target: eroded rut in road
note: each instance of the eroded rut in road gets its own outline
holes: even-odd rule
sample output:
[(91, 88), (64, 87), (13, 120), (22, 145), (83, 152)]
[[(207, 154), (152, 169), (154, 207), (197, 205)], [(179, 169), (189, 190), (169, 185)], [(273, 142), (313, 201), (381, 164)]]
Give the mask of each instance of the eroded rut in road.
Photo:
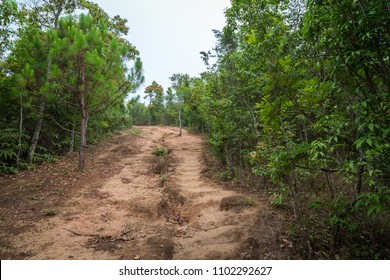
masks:
[[(203, 140), (200, 136), (192, 135), (185, 131), (182, 137), (177, 136), (177, 129), (166, 127), (138, 127), (142, 132), (135, 141), (129, 141), (125, 134), (118, 138), (105, 151), (94, 159), (94, 166), (110, 165), (107, 159), (115, 156), (116, 162), (121, 168), (120, 172), (108, 178), (97, 179), (90, 184), (86, 185), (58, 208), (55, 216), (39, 220), (31, 228), (7, 239), (12, 245), (12, 249), (20, 255), (24, 254), (30, 259), (239, 259), (265, 256), (251, 256), (252, 251), (267, 243), (253, 237), (261, 214), (266, 207), (259, 197), (243, 196), (234, 191), (224, 189), (222, 185), (202, 175), (203, 166), (202, 153)], [(170, 149), (170, 155), (162, 162), (153, 152), (155, 147), (162, 145)], [(278, 238), (277, 232), (267, 239)], [(270, 231), (269, 223), (265, 230)]]
[[(248, 238), (248, 229), (254, 224), (255, 214), (260, 205), (252, 205), (252, 207), (246, 207), (242, 204), (240, 209), (236, 208), (230, 209), (226, 211), (220, 209), (221, 200), (226, 197), (232, 197), (240, 195), (236, 192), (224, 190), (221, 186), (202, 176), (201, 177), (202, 165), (201, 157), (202, 153), (202, 139), (197, 136), (185, 133), (183, 137), (172, 136), (167, 138), (165, 142), (169, 148), (173, 150), (178, 162), (171, 178), (175, 185), (177, 190), (185, 199), (182, 209), (185, 220), (188, 222), (178, 227), (178, 230), (184, 232), (185, 236), (180, 236), (175, 239), (174, 259), (223, 259), (236, 258), (239, 249), (243, 241)], [(255, 203), (248, 197), (248, 203)]]

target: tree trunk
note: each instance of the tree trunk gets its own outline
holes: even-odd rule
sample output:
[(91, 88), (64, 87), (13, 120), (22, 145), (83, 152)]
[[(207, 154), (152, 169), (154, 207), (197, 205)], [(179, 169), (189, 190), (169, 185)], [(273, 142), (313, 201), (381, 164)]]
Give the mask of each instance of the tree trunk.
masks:
[(18, 146), (18, 152), (16, 161), (16, 165), (19, 166), (22, 143), (22, 139), (23, 125), (23, 97), (21, 92), (20, 94), (20, 116), (19, 129)]
[(80, 105), (82, 114), (81, 123), (81, 141), (79, 153), (79, 170), (82, 172), (85, 166), (85, 149), (87, 145), (87, 138), (86, 134), (87, 126), (87, 111), (86, 107), (84, 94), (83, 93), (80, 97)]
[(85, 83), (86, 85), (85, 76), (85, 65), (81, 65), (80, 67), (78, 80), (79, 92), (79, 103), (82, 117), (81, 120), (81, 142), (79, 154), (79, 170), (82, 172), (85, 166), (85, 150), (87, 143), (87, 134), (86, 136), (87, 128), (87, 107), (85, 97)]
[(152, 102), (152, 97), (150, 94), (149, 98), (150, 96), (149, 104), (149, 108), (148, 106), (149, 112), (149, 118), (148, 125), (151, 126), (151, 122), (152, 112), (151, 110), (152, 106), (151, 108)]
[(70, 154), (74, 152), (74, 148), (75, 136), (75, 125), (73, 124), (71, 135), (71, 137), (69, 149), (68, 153)]
[(27, 161), (28, 164), (32, 164), (36, 149), (40, 135), (42, 128), (44, 113), (46, 102), (46, 92), (43, 92), (41, 96), (40, 101), (40, 105), (38, 114), (38, 118), (34, 131), (29, 150)]
[(182, 136), (182, 109), (179, 109), (179, 125), (180, 129), (179, 136)]
[[(41, 94), (38, 116), (38, 118), (34, 131), (29, 150), (27, 161), (28, 164), (32, 164), (35, 153), (35, 152), (39, 139), (42, 128), (43, 121), (46, 102), (46, 98), (47, 92), (45, 91)], [(58, 29), (58, 20), (62, 12), (65, 2), (63, 1), (60, 5), (56, 7), (57, 9), (54, 13), (54, 17), (53, 28), (54, 30)], [(47, 74), (46, 79), (46, 83), (50, 83), (51, 75), (52, 63), (52, 59), (48, 53)]]

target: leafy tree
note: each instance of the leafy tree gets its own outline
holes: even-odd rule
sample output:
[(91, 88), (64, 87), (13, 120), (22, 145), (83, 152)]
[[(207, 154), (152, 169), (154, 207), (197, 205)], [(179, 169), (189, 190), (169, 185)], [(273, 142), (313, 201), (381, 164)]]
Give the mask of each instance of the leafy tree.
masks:
[(5, 0), (0, 3), (0, 12), (1, 10), (0, 17), (0, 59), (3, 57), (4, 53), (7, 48), (9, 44), (10, 38), (14, 32), (10, 27), (11, 23), (18, 17), (18, 7), (15, 1), (11, 0)]
[(153, 120), (154, 124), (159, 117), (160, 116), (163, 104), (163, 95), (164, 91), (161, 85), (160, 86), (157, 82), (153, 81), (152, 84), (147, 87), (146, 87), (145, 91), (146, 95), (144, 98), (149, 98), (149, 103), (148, 107), (149, 113), (149, 120), (148, 124), (151, 125)]
[(169, 87), (166, 92), (165, 97), (165, 102), (164, 123), (167, 124), (175, 124), (177, 123), (176, 118), (176, 110), (175, 95), (172, 89), (172, 87)]
[(148, 125), (149, 121), (150, 114), (149, 114), (147, 106), (144, 105), (146, 104), (139, 102), (140, 98), (138, 95), (137, 98), (133, 99), (129, 101), (127, 106), (130, 113), (132, 117), (132, 120), (133, 124), (138, 125)]
[[(300, 238), (306, 245), (307, 256), (312, 257), (315, 251), (322, 251), (327, 245), (317, 236), (320, 230), (328, 233), (331, 254), (336, 254), (342, 243), (353, 244), (350, 254), (355, 258), (375, 254), (357, 238), (369, 230), (373, 241), (379, 244), (389, 230), (384, 218), (389, 209), (389, 112), (388, 108), (389, 92), (388, 76), (389, 64), (389, 10), (385, 0), (368, 1), (232, 0), (231, 7), (226, 10), (226, 25), (222, 31), (214, 31), (218, 43), (214, 50), (217, 63), (211, 64), (212, 52), (201, 52), (202, 58), (209, 69), (198, 78), (188, 78), (189, 83), (180, 83), (180, 75), (174, 77), (173, 86), (187, 118), (198, 116), (198, 122), (203, 123), (215, 152), (226, 166), (226, 176), (238, 181), (269, 186), (269, 179), (273, 184), (273, 200), (277, 205), (286, 200), (292, 207)], [(321, 190), (323, 197), (319, 204), (316, 192)], [(313, 226), (314, 220), (322, 219), (321, 226)], [(384, 257), (390, 250), (384, 249), (379, 254)]]
[(172, 82), (172, 86), (175, 90), (175, 97), (177, 106), (179, 123), (180, 133), (179, 131), (179, 136), (182, 136), (182, 132), (183, 120), (182, 121), (183, 114), (183, 110), (185, 103), (185, 99), (189, 92), (189, 86), (190, 78), (188, 75), (184, 74), (174, 74), (170, 79)]

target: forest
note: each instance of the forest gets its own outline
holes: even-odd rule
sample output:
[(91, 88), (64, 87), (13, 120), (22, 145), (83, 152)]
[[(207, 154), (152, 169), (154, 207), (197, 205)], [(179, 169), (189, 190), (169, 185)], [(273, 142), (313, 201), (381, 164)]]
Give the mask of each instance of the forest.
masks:
[(166, 90), (156, 81), (146, 87), (145, 98), (131, 96), (144, 81), (141, 57), (135, 46), (124, 38), (128, 31), (127, 20), (117, 16), (111, 17), (95, 3), (85, 0), (62, 0), (28, 1), (25, 5), (12, 0), (2, 0), (0, 6), (0, 173), (7, 174), (33, 169), (42, 162), (51, 162), (68, 153), (79, 153), (78, 168), (81, 172), (85, 167), (84, 152), (90, 147), (133, 125), (150, 126), (177, 126), (205, 136), (213, 154), (220, 162), (218, 180), (234, 182), (237, 187), (252, 189), (263, 193), (271, 205), (285, 214), (289, 220), (288, 233), (302, 258), (335, 259), (388, 259), (390, 254), (390, 3), (386, 0), (231, 0), (231, 5), (225, 12), (226, 24), (222, 30), (213, 30), (218, 43), (213, 49), (199, 52), (207, 70), (200, 75), (192, 77), (185, 73), (167, 73), (172, 84)]

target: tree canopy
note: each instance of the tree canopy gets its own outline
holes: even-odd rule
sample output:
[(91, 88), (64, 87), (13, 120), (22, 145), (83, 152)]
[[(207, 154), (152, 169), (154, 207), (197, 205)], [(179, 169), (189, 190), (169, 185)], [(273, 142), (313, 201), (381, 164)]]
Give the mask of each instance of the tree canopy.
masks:
[[(84, 169), (84, 150), (89, 142), (94, 142), (125, 126), (131, 125), (131, 119), (126, 109), (124, 101), (128, 94), (135, 91), (143, 82), (142, 63), (134, 46), (123, 37), (128, 31), (125, 20), (118, 16), (111, 18), (97, 5), (88, 1), (53, 1), (35, 1), (18, 6), (12, 1), (1, 2), (5, 9), (1, 19), (2, 33), (2, 54), (7, 53), (1, 60), (2, 68), (0, 79), (0, 105), (4, 113), (1, 118), (1, 140), (0, 167), (3, 172), (15, 172), (43, 160), (53, 160), (55, 156), (74, 149), (75, 140), (80, 141), (79, 154), (80, 152), (79, 169)], [(18, 18), (15, 30), (9, 30), (10, 19)], [(77, 8), (89, 13), (74, 15)]]

